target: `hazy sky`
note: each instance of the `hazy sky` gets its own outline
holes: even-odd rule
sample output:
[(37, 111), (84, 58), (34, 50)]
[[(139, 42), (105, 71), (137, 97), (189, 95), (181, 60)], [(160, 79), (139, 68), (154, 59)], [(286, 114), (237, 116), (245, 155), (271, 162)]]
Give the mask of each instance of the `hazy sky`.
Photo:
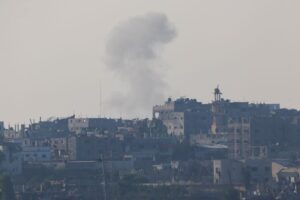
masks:
[[(97, 116), (99, 112), (99, 83), (101, 79), (103, 103), (103, 113), (107, 116), (117, 117), (126, 115), (122, 110), (112, 112), (107, 102), (115, 91), (126, 89), (121, 80), (110, 70), (105, 65), (104, 59), (105, 45), (112, 29), (121, 22), (130, 18), (150, 12), (164, 13), (177, 29), (177, 37), (163, 48), (161, 58), (164, 66), (163, 77), (169, 88), (167, 96), (177, 97), (184, 96), (198, 99), (203, 102), (211, 102), (213, 88), (219, 83), (225, 98), (254, 102), (280, 103), (284, 107), (300, 108), (299, 78), (300, 72), (300, 1), (282, 0), (190, 0), (186, 1), (180, 0), (82, 0), (0, 0), (0, 67), (1, 71), (0, 86), (0, 119), (8, 123), (27, 122), (29, 118), (38, 119), (40, 115), (44, 119), (53, 116), (67, 116), (74, 113), (83, 116)], [(148, 113), (140, 113), (140, 117), (151, 113), (151, 105)]]

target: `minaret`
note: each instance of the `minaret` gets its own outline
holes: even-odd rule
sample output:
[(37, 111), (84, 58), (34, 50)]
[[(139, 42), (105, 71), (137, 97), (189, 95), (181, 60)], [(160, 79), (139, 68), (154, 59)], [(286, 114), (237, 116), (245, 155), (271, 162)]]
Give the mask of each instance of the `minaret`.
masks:
[(214, 99), (215, 97), (214, 101), (216, 102), (220, 102), (221, 100), (221, 96), (222, 94), (219, 88), (219, 86), (216, 86), (218, 87), (214, 89)]
[(216, 135), (217, 134), (222, 134), (226, 133), (227, 129), (226, 116), (225, 117), (224, 101), (221, 97), (222, 93), (219, 88), (219, 85), (218, 87), (214, 89), (214, 100), (212, 103), (212, 111), (213, 119), (211, 127), (211, 133)]

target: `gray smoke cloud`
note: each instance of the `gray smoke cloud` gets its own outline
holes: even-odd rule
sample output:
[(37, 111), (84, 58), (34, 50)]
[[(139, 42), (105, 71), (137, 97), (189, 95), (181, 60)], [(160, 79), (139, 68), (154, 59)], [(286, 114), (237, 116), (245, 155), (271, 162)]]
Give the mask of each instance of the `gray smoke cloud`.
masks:
[(163, 66), (160, 56), (163, 46), (173, 40), (177, 35), (175, 27), (173, 25), (164, 14), (158, 13), (148, 13), (148, 14), (134, 17), (117, 25), (111, 32), (106, 44), (106, 55), (105, 60), (106, 64), (117, 76), (123, 83), (122, 87), (123, 91), (118, 94), (114, 95), (110, 101), (114, 108), (134, 114), (140, 114), (146, 112), (151, 112), (151, 108), (154, 104), (162, 102), (165, 98), (165, 93), (167, 85), (163, 78)]

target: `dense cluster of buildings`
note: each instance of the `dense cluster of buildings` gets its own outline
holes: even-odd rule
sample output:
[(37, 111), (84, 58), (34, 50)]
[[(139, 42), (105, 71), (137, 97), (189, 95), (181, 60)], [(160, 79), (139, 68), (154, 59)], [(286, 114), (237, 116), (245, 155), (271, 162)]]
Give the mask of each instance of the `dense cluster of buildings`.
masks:
[(185, 189), (185, 199), (193, 199), (194, 196), (219, 199), (223, 198), (222, 191), (226, 188), (231, 188), (238, 193), (238, 199), (299, 199), (300, 167), (299, 153), (300, 131), (300, 112), (292, 109), (283, 109), (277, 104), (255, 104), (247, 102), (234, 102), (222, 98), (221, 90), (217, 87), (214, 92), (214, 100), (210, 103), (201, 103), (194, 99), (180, 98), (176, 100), (169, 99), (162, 105), (153, 106), (153, 119), (136, 119), (132, 120), (99, 118), (79, 118), (72, 116), (61, 119), (54, 119), (12, 127), (5, 127), (3, 122), (0, 123), (1, 144), (0, 165), (1, 172), (11, 175), (17, 199), (121, 199), (122, 194), (125, 200), (130, 188), (124, 189), (123, 181), (139, 177), (136, 182), (136, 187), (140, 186), (152, 188), (176, 186)]

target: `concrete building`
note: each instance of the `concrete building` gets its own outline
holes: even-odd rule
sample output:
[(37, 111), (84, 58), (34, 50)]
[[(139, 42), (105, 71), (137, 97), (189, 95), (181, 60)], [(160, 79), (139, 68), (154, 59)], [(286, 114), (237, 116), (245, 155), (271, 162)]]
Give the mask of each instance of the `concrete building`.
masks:
[(13, 129), (7, 129), (3, 131), (4, 139), (9, 140), (13, 140), (23, 138), (23, 133), (19, 131), (17, 131)]
[(50, 136), (54, 134), (59, 134), (63, 135), (67, 133), (68, 133), (68, 120), (73, 118), (76, 116), (69, 116), (71, 117), (64, 118), (58, 119), (60, 118), (50, 118), (45, 121), (42, 121), (41, 117), (39, 122), (35, 122), (31, 120), (31, 123), (28, 127), (26, 133), (27, 131), (27, 135), (32, 136), (38, 136), (40, 137), (41, 135), (46, 136)]
[(251, 118), (255, 116), (258, 117), (268, 117), (272, 114), (280, 109), (280, 104), (269, 104), (261, 103), (257, 104), (246, 102), (231, 102), (230, 100), (226, 100), (221, 97), (222, 93), (218, 87), (214, 91), (214, 99), (212, 103), (212, 116), (211, 133), (215, 135), (227, 134), (228, 130), (229, 121), (233, 118)]
[(272, 180), (272, 162), (268, 159), (248, 159), (244, 161), (247, 171), (248, 171), (249, 179), (250, 184), (254, 185), (263, 186), (267, 185), (268, 183), (269, 185)]
[(245, 172), (243, 169), (244, 164), (240, 161), (234, 160), (214, 160), (212, 161), (213, 165), (213, 182), (214, 184), (227, 185), (243, 185), (245, 182)]
[(271, 161), (267, 159), (248, 159), (243, 161), (233, 160), (213, 160), (213, 176), (214, 184), (233, 185), (245, 185), (260, 186), (264, 186), (271, 183), (272, 179), (272, 170)]
[(56, 161), (63, 160), (69, 160), (69, 136), (55, 135), (52, 136), (54, 137), (48, 137), (44, 138), (34, 137), (23, 138), (22, 141), (21, 145), (23, 149), (32, 148), (50, 148), (51, 150), (51, 159)]
[(73, 132), (78, 134), (79, 133), (84, 132), (82, 131), (88, 129), (89, 125), (89, 122), (87, 118), (72, 118), (74, 119), (69, 119), (68, 122), (68, 128), (70, 132)]
[(298, 162), (294, 162), (292, 163), (291, 161), (282, 159), (272, 160), (272, 176), (274, 181), (279, 182), (294, 183), (300, 181), (300, 163)]
[(124, 146), (121, 141), (111, 138), (103, 138), (92, 136), (94, 135), (90, 136), (80, 135), (82, 136), (70, 136), (68, 140), (68, 152), (69, 160), (79, 160), (83, 161), (98, 160), (102, 154), (104, 158), (102, 159), (106, 159), (113, 160), (120, 159), (122, 153), (124, 153)]
[(98, 131), (107, 131), (112, 132), (117, 130), (118, 126), (121, 126), (122, 122), (114, 119), (102, 118), (72, 118), (68, 120), (68, 127), (69, 131), (77, 134), (89, 132)]
[(200, 102), (198, 102), (194, 99), (187, 99), (181, 98), (173, 101), (170, 97), (167, 102), (163, 105), (158, 105), (153, 107), (153, 118), (161, 120), (166, 127), (167, 127), (167, 131), (169, 135), (173, 135), (178, 137), (182, 139), (186, 136), (193, 134), (208, 133), (211, 123), (211, 104), (203, 104)]
[(234, 159), (245, 159), (249, 158), (251, 154), (251, 150), (250, 145), (251, 147), (250, 140), (250, 119), (248, 118), (236, 118), (238, 119), (233, 119), (229, 120), (228, 127), (228, 142), (229, 158)]
[(230, 159), (235, 159), (239, 160), (246, 159), (260, 159), (267, 158), (268, 156), (268, 149), (266, 145), (263, 145), (258, 143), (254, 143), (251, 137), (254, 135), (253, 131), (257, 131), (257, 129), (252, 128), (256, 126), (252, 125), (255, 123), (251, 118), (247, 117), (242, 117), (240, 118), (231, 118), (228, 122), (228, 132), (227, 136), (228, 140), (227, 142), (228, 146), (228, 155)]
[(31, 147), (23, 147), (22, 149), (22, 153), (23, 161), (28, 162), (46, 162), (51, 160), (51, 148), (46, 146), (42, 147), (38, 147), (35, 146)]

